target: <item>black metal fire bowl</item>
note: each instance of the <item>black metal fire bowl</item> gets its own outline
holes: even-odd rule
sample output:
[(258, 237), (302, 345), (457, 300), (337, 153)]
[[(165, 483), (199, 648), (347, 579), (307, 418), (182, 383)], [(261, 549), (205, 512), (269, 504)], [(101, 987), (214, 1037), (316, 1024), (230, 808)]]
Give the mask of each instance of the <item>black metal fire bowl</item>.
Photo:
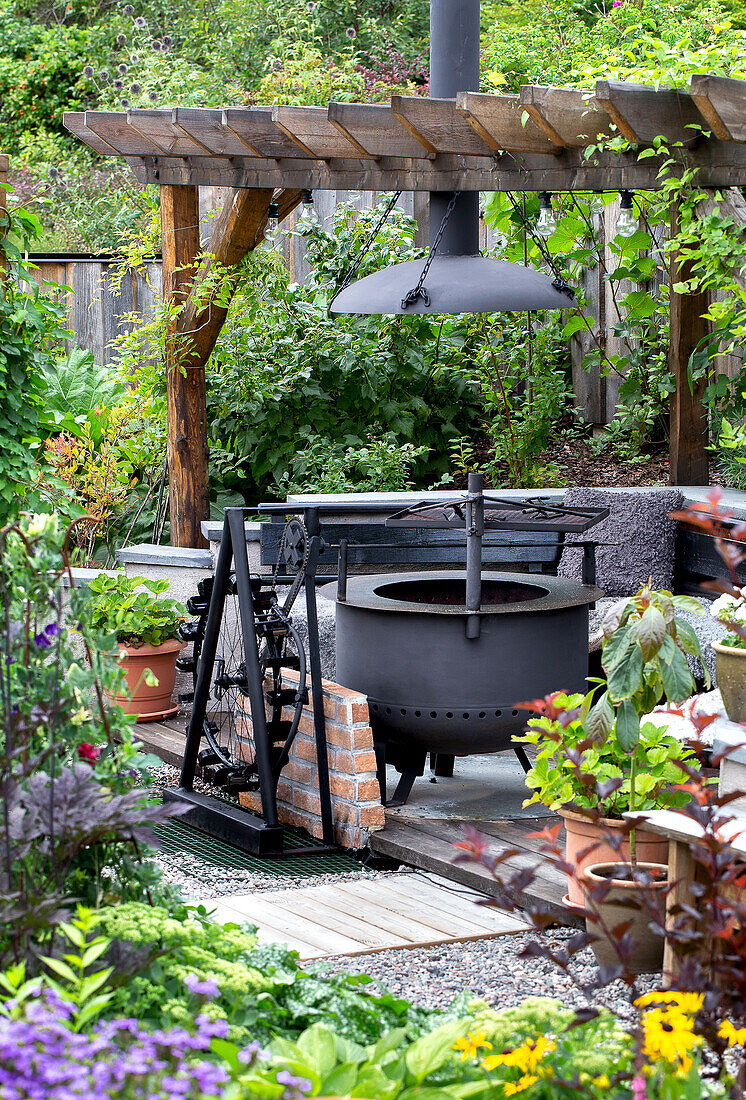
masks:
[[(345, 601), (336, 602), (337, 680), (343, 685), (367, 694), (375, 739), (403, 749), (458, 755), (501, 751), (511, 747), (511, 736), (522, 729), (528, 715), (514, 704), (557, 690), (584, 691), (588, 658), (588, 607), (604, 594), (597, 587), (554, 576), (500, 572), (483, 572), (479, 637), (466, 637), (465, 573), (450, 571), (349, 577)], [(320, 591), (327, 599), (336, 599), (337, 584), (326, 585)]]

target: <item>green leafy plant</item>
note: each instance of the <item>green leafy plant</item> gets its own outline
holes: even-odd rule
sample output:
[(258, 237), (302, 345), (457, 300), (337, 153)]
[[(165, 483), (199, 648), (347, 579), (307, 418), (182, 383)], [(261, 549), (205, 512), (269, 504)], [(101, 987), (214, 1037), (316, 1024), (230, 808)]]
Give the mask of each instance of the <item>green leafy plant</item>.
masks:
[(398, 445), (392, 436), (384, 440), (373, 440), (365, 447), (350, 447), (323, 441), (313, 443), (294, 457), (290, 471), (279, 482), (280, 493), (327, 492), (393, 491), (411, 488), (413, 484), (411, 476), (412, 468), (427, 452), (427, 447), (416, 447), (412, 444)]
[(181, 603), (173, 599), (163, 597), (171, 585), (167, 579), (153, 581), (142, 577), (128, 577), (122, 573), (112, 576), (101, 573), (88, 583), (91, 599), (88, 609), (88, 620), (92, 629), (116, 636), (117, 642), (132, 645), (159, 645), (166, 640), (176, 637), (179, 624), (186, 618), (186, 609)]

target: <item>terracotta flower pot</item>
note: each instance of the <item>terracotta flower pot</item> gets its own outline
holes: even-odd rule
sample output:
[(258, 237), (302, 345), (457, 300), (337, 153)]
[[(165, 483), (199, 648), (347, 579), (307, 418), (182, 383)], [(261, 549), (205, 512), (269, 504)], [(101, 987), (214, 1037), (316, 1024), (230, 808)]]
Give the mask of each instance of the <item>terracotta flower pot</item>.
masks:
[[(598, 822), (590, 820), (568, 809), (560, 811), (565, 825), (566, 834), (565, 857), (567, 862), (574, 865), (579, 872), (592, 864), (617, 863), (621, 860), (630, 861), (629, 841), (626, 837), (619, 853), (601, 838), (603, 833), (619, 831), (623, 825), (621, 821), (610, 819), (602, 819)], [(668, 839), (638, 828), (636, 832), (636, 852), (638, 860), (666, 865), (668, 857)], [(584, 904), (583, 890), (581, 884), (568, 876), (568, 893), (563, 900), (571, 908), (582, 909)], [(578, 854), (592, 845), (599, 845), (583, 857)]]
[[(613, 877), (619, 869), (617, 862), (591, 864), (583, 872), (587, 931), (600, 937), (591, 945), (599, 966), (619, 965), (619, 956), (605, 933), (630, 920), (629, 934), (635, 942), (635, 954), (629, 965), (634, 973), (647, 973), (660, 970), (663, 962), (664, 937), (652, 931), (649, 926), (653, 917), (648, 907), (641, 899), (639, 908), (624, 903), (646, 894), (666, 889), (668, 869), (665, 864), (638, 862), (637, 867), (655, 877), (655, 881), (644, 886), (632, 881)], [(595, 887), (611, 879), (612, 885), (602, 902), (589, 896)], [(591, 915), (592, 909), (597, 912), (601, 923)]]
[(732, 722), (746, 722), (746, 649), (730, 647), (718, 642), (711, 642), (716, 655), (716, 673), (717, 685), (720, 690), (727, 715)]
[[(187, 644), (179, 639), (169, 639), (157, 646), (145, 644), (138, 646), (121, 645), (119, 662), (125, 673), (129, 696), (121, 695), (109, 696), (110, 700), (120, 706), (126, 713), (137, 715), (138, 721), (144, 722), (161, 720), (176, 713), (178, 709), (171, 701), (176, 675), (176, 660), (180, 651)], [(144, 671), (149, 668), (158, 680), (157, 685), (150, 686), (145, 682)]]

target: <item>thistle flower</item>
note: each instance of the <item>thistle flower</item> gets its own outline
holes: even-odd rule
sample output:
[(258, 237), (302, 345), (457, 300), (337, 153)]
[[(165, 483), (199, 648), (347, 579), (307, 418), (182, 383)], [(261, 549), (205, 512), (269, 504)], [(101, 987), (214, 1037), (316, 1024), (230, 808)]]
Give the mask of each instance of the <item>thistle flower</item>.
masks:
[(103, 84), (107, 84), (110, 79), (110, 73), (106, 70), (102, 70), (99, 74), (99, 79)]
[(128, 67), (125, 63), (120, 63), (117, 67), (117, 72), (122, 75), (125, 75), (128, 71)]
[(94, 73), (94, 68), (90, 65), (86, 65), (82, 71), (84, 76), (88, 78), (93, 77)]
[(307, 8), (309, 12), (314, 12), (317, 6), (314, 0), (309, 0), (308, 5), (307, 3)]
[(142, 87), (137, 83), (133, 83), (130, 88), (131, 94), (135, 95), (139, 95), (142, 91)]
[(50, 179), (56, 179), (60, 174), (58, 169), (51, 165), (48, 171), (48, 175)]
[(142, 16), (135, 19), (135, 26), (139, 29), (144, 29), (146, 26), (146, 21)]
[(149, 94), (149, 98), (151, 102), (155, 102), (157, 101), (159, 97), (157, 92), (152, 90)]
[(169, 35), (164, 35), (162, 41), (165, 46), (169, 47), (173, 45), (173, 38)]
[(130, 61), (133, 65), (138, 63), (140, 59), (139, 54), (133, 51), (130, 55)]
[(115, 79), (112, 84), (113, 89), (117, 91), (121, 91), (123, 87), (123, 82), (119, 79)]
[(119, 33), (116, 37), (116, 45), (122, 46), (126, 44), (127, 38), (125, 34)]
[(129, 108), (130, 104), (129, 100), (125, 98), (122, 98), (120, 102), (121, 108), (125, 109)]
[(124, 13), (129, 16), (134, 15), (134, 8), (131, 4), (127, 4), (124, 8)]
[(351, 40), (356, 38), (357, 33), (354, 27), (348, 27), (345, 32), (347, 38)]
[(151, 44), (151, 49), (156, 52), (161, 49), (161, 43), (159, 39), (154, 39)]

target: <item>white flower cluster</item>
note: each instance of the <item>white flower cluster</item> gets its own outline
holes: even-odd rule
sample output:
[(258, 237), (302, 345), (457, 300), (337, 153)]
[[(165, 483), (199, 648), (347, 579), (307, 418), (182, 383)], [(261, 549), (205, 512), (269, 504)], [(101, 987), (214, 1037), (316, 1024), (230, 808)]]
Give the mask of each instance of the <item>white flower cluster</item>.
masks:
[(740, 590), (740, 596), (736, 597), (727, 593), (723, 593), (711, 604), (710, 611), (711, 616), (721, 621), (746, 623), (746, 586)]

